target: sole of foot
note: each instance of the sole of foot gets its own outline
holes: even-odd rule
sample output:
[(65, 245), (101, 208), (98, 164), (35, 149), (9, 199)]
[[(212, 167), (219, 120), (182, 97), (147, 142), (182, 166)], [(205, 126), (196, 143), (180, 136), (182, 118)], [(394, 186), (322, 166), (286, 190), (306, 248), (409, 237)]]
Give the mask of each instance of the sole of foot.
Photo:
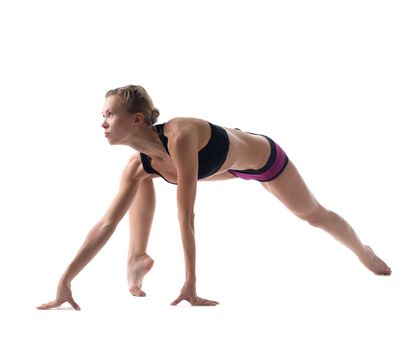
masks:
[(149, 272), (152, 267), (154, 263), (153, 259), (149, 255), (144, 255), (136, 259), (131, 260), (128, 264), (128, 279), (129, 289), (130, 293), (134, 296), (143, 297), (147, 294), (141, 289), (144, 276)]

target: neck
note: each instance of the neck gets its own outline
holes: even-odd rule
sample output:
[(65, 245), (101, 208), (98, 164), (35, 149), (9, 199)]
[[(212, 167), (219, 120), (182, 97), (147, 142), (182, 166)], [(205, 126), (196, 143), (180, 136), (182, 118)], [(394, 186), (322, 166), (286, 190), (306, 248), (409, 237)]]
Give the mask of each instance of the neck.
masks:
[(148, 126), (143, 128), (137, 129), (131, 134), (126, 143), (130, 147), (142, 153), (144, 153), (152, 158), (161, 159), (161, 160), (166, 157), (167, 153), (159, 137), (155, 126)]

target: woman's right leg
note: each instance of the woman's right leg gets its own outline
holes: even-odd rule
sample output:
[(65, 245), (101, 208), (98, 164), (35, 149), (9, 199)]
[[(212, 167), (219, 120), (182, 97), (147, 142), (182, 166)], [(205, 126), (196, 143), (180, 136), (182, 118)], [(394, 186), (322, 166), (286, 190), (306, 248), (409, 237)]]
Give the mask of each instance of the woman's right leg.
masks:
[(152, 179), (145, 179), (141, 184), (138, 190), (129, 210), (130, 242), (129, 242), (127, 275), (130, 293), (135, 296), (145, 296), (146, 294), (141, 290), (143, 278), (153, 265), (153, 260), (146, 252), (153, 219), (156, 205), (156, 199), (154, 185)]
[(283, 172), (276, 178), (268, 182), (261, 182), (262, 186), (283, 203), (293, 214), (315, 226), (320, 228), (327, 232), (357, 255), (360, 260), (372, 271), (377, 274), (391, 274), (391, 269), (379, 258), (374, 253), (370, 247), (363, 245), (359, 238), (351, 226), (341, 216), (334, 212), (323, 207), (316, 199), (307, 186), (293, 163), (290, 160)]

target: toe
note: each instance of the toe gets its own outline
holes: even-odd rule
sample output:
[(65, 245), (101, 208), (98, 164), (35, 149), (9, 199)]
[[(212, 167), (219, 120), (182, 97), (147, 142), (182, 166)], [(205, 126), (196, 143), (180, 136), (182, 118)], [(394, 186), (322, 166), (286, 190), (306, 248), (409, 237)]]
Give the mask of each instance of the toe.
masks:
[(135, 287), (130, 288), (130, 291), (133, 296), (143, 297), (146, 296), (146, 293), (139, 288), (138, 286), (133, 286)]

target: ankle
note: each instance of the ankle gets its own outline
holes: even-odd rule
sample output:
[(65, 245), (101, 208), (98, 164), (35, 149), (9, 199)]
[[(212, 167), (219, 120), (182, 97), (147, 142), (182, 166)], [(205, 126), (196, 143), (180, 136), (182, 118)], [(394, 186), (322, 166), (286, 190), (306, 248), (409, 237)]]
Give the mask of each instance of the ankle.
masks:
[(145, 257), (149, 257), (147, 253), (145, 252), (146, 253), (142, 253), (136, 254), (138, 253), (133, 253), (128, 256), (128, 263), (131, 263), (136, 262), (145, 258)]
[(365, 260), (367, 260), (374, 254), (364, 245), (360, 252), (357, 253), (358, 258), (362, 261)]

